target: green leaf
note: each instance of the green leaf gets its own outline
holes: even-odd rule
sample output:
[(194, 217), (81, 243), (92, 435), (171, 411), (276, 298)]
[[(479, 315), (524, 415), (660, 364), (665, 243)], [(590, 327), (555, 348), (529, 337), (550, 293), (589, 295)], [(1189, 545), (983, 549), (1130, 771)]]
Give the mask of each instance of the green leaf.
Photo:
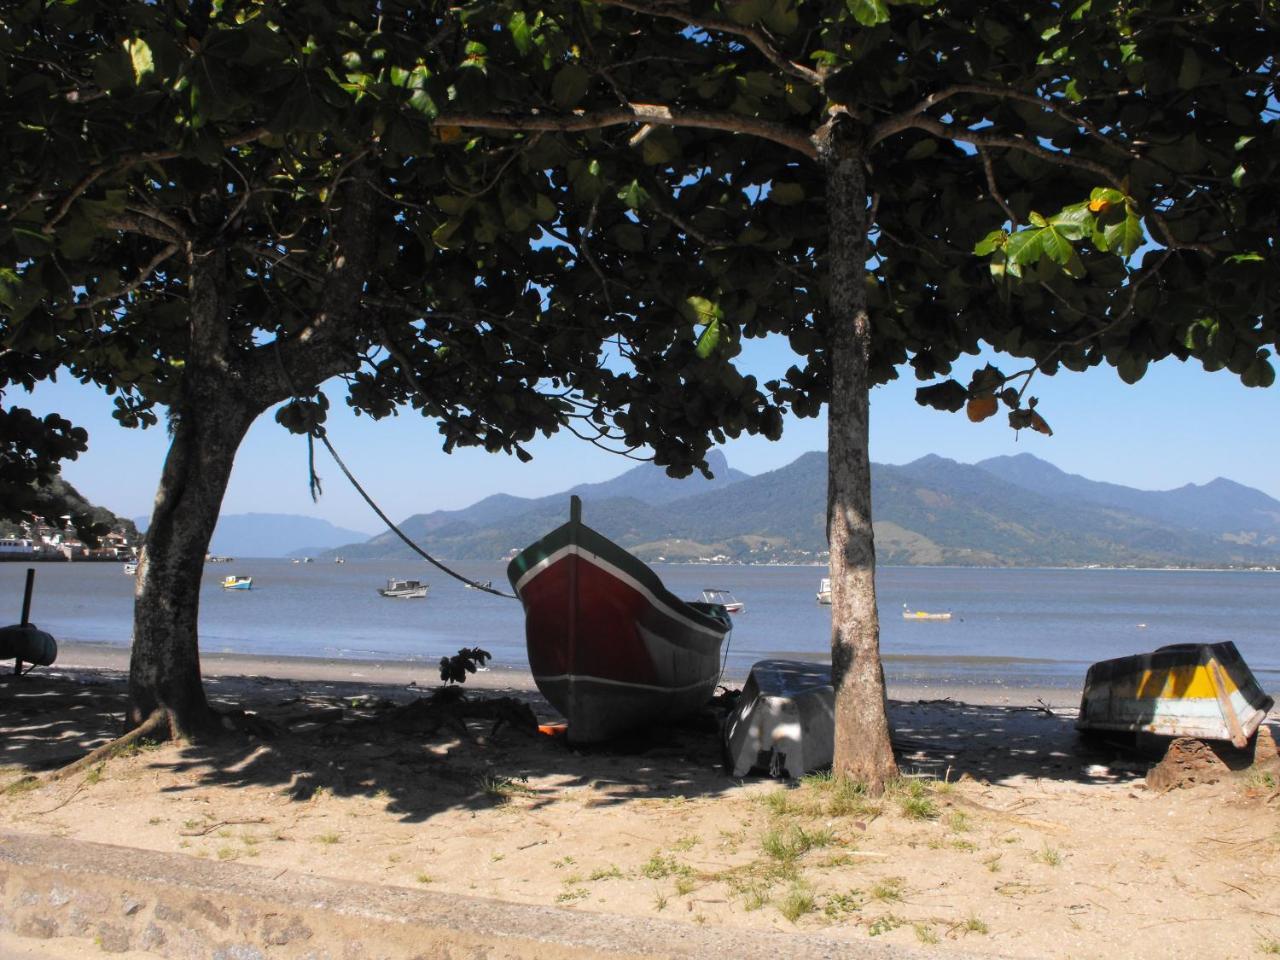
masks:
[(889, 21), (889, 14), (887, 6), (884, 0), (846, 0), (847, 7), (860, 25), (871, 27)]
[(1005, 252), (1010, 263), (1020, 266), (1032, 264), (1038, 261), (1043, 251), (1043, 230), (1023, 230), (1011, 235), (1005, 245)]
[(788, 206), (802, 202), (805, 198), (805, 192), (803, 186), (797, 183), (775, 181), (771, 186), (768, 197), (770, 201), (782, 206)]
[(521, 55), (527, 54), (532, 45), (532, 29), (523, 11), (516, 11), (508, 22), (508, 28), (511, 34), (513, 44)]
[(1009, 235), (1002, 229), (992, 231), (976, 244), (973, 251), (977, 256), (986, 256), (1004, 247)]
[(551, 197), (544, 194), (538, 194), (535, 200), (534, 211), (536, 219), (544, 222), (554, 220), (557, 212), (555, 204)]
[(697, 296), (691, 296), (686, 299), (680, 308), (681, 314), (697, 326), (706, 326), (723, 318), (722, 308), (716, 303), (706, 298)]
[(1245, 164), (1239, 164), (1234, 169), (1231, 176), (1231, 180), (1234, 186), (1240, 187), (1247, 172)]
[(1246, 252), (1239, 254), (1233, 255), (1227, 258), (1227, 263), (1265, 262), (1265, 258), (1258, 252)]
[(1063, 236), (1072, 241), (1082, 240), (1091, 234), (1094, 223), (1094, 217), (1089, 208), (1089, 203), (1086, 201), (1066, 207), (1048, 220), (1049, 224), (1053, 227)]
[(557, 106), (567, 109), (576, 106), (585, 96), (589, 86), (590, 76), (584, 68), (576, 64), (567, 64), (558, 71), (552, 82), (551, 95)]
[(1051, 226), (1041, 231), (1040, 238), (1043, 252), (1056, 263), (1063, 265), (1068, 263), (1074, 251), (1069, 241)]
[(135, 83), (140, 84), (146, 76), (154, 72), (154, 62), (151, 48), (144, 39), (134, 38), (124, 42), (125, 48), (131, 59)]
[(411, 96), (408, 101), (411, 108), (431, 119), (435, 119), (439, 113), (439, 109), (429, 94), (423, 89), (418, 89)]
[(639, 209), (648, 202), (648, 192), (634, 179), (616, 195), (630, 209)]
[(1132, 207), (1128, 207), (1123, 220), (1115, 224), (1106, 226), (1103, 231), (1108, 249), (1126, 258), (1132, 256), (1144, 242), (1145, 238), (1140, 221)]
[(711, 356), (718, 348), (722, 340), (721, 324), (717, 318), (708, 323), (696, 342), (695, 351), (698, 357), (705, 359)]
[(1047, 225), (1047, 221), (1044, 216), (1035, 211), (1031, 211), (1029, 215), (1029, 221), (1033, 226), (1042, 228)]

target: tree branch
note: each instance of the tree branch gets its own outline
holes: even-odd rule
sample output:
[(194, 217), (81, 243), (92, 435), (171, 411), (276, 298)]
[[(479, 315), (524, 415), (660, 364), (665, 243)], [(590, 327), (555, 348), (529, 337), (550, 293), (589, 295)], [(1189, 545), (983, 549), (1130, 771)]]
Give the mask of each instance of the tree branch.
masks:
[(651, 5), (630, 0), (601, 0), (605, 5), (619, 7), (639, 14), (674, 19), (689, 26), (738, 36), (746, 40), (782, 71), (821, 89), (826, 81), (823, 74), (801, 64), (787, 59), (773, 45), (770, 38), (761, 30), (726, 19), (693, 15), (676, 7)]
[(180, 248), (179, 243), (170, 243), (154, 257), (142, 269), (133, 281), (110, 293), (97, 296), (84, 303), (75, 305), (79, 307), (92, 307), (99, 304), (119, 299), (135, 291), (145, 283), (162, 263), (178, 252)]
[(718, 130), (766, 139), (789, 148), (811, 159), (817, 159), (817, 149), (804, 133), (784, 125), (732, 114), (700, 111), (674, 111), (665, 105), (633, 103), (623, 107), (592, 112), (580, 111), (565, 115), (543, 114), (538, 112), (503, 114), (442, 114), (436, 119), (435, 124), (512, 131), (576, 132), (639, 123)]

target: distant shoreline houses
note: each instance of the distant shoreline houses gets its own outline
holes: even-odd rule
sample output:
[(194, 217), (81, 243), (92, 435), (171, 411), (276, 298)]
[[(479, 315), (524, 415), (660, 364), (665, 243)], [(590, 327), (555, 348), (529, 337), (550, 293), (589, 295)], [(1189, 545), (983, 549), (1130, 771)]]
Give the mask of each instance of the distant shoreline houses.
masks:
[(79, 562), (124, 561), (136, 559), (138, 546), (122, 532), (112, 531), (103, 536), (99, 546), (91, 547), (80, 541), (69, 525), (61, 527), (35, 522), (21, 524), (21, 536), (0, 537), (0, 562)]

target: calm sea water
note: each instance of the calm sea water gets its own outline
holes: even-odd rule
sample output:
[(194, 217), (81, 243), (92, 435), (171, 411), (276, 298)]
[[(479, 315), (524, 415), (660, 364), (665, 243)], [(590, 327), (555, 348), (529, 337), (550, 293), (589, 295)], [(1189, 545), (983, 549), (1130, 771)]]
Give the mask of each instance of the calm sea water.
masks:
[[(1280, 694), (1280, 575), (1270, 573), (886, 567), (877, 572), (883, 648), (890, 681), (984, 683), (997, 679), (1009, 685), (1078, 686), (1088, 663), (1177, 642), (1234, 641), (1266, 690)], [(472, 590), (422, 564), (404, 560), (297, 563), (276, 559), (250, 559), (206, 568), (201, 603), (202, 650), (279, 655), (433, 661), (464, 646), (484, 646), (501, 666), (526, 667), (520, 604)], [(761, 567), (659, 564), (654, 567), (674, 594), (695, 599), (704, 587), (730, 588), (747, 606), (736, 618), (727, 657), (727, 676), (740, 680), (753, 661), (769, 656), (826, 657), (831, 611), (814, 600), (823, 569), (808, 567)], [(133, 581), (115, 564), (39, 564), (31, 619), (59, 640), (127, 645), (131, 630)], [(19, 620), (25, 564), (0, 563), (1, 622)], [(427, 600), (385, 600), (374, 592), (391, 576), (415, 577), (432, 583)], [(461, 564), (459, 571), (507, 590), (503, 564)], [(915, 609), (953, 612), (951, 622), (907, 622), (900, 617), (904, 603)], [(228, 573), (254, 576), (253, 591), (223, 591), (217, 582)]]

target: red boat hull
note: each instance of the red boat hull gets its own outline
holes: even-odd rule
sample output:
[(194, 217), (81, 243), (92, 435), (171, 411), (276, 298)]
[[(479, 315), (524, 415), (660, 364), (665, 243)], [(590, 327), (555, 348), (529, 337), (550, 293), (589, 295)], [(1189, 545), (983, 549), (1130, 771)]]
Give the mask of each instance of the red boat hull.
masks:
[(707, 702), (719, 681), (721, 648), (730, 626), (722, 607), (687, 603), (672, 596), (648, 567), (590, 528), (572, 520), (523, 552), (512, 563), (507, 575), (525, 607), (528, 656), (538, 690), (568, 719), (567, 737), (576, 742), (597, 742), (686, 715)]

